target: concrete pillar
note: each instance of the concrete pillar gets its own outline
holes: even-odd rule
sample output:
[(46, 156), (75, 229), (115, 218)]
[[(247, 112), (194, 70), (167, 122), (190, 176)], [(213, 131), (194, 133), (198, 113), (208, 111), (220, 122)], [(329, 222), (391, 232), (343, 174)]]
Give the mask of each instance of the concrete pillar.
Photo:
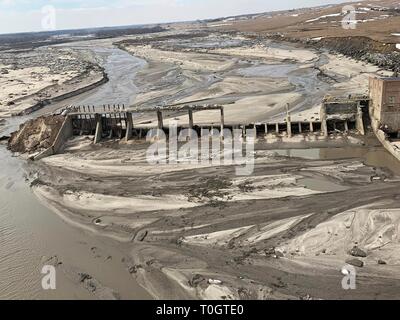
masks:
[(163, 116), (161, 111), (159, 109), (157, 112), (158, 125), (158, 129), (162, 130), (163, 128)]
[(356, 125), (357, 130), (358, 130), (361, 135), (365, 135), (365, 132), (363, 120), (363, 113), (361, 109), (360, 104), (359, 104), (357, 108)]
[(289, 103), (287, 103), (286, 108), (286, 116), (287, 130), (287, 134), (290, 139), (292, 137), (291, 120), (289, 109)]
[(321, 129), (324, 136), (327, 137), (328, 135), (327, 118), (326, 109), (326, 105), (324, 102), (321, 108), (320, 116), (321, 120)]
[(192, 137), (192, 133), (191, 129), (192, 130), (194, 125), (193, 122), (193, 110), (189, 109), (188, 111), (189, 121), (189, 131), (190, 131), (188, 136), (187, 139), (191, 139)]
[(302, 124), (300, 121), (298, 124), (299, 130), (300, 135), (302, 132)]
[(275, 124), (276, 128), (276, 134), (279, 134), (279, 123), (277, 123)]
[(193, 110), (191, 109), (188, 110), (189, 122), (189, 129), (193, 129)]
[(268, 133), (268, 124), (265, 124), (265, 135), (269, 134)]
[(314, 131), (313, 123), (314, 122), (310, 121), (310, 132), (313, 133)]
[(127, 112), (126, 115), (126, 135), (125, 137), (126, 141), (130, 140), (132, 138), (133, 128), (133, 117), (131, 112)]
[(345, 129), (346, 134), (349, 130), (348, 127), (348, 123), (346, 120), (344, 123)]
[(286, 119), (287, 127), (287, 134), (290, 139), (292, 136), (291, 120), (291, 118), (289, 114), (288, 114)]
[(221, 132), (220, 132), (222, 139), (224, 136), (224, 128), (225, 124), (224, 115), (224, 108), (222, 107), (220, 111), (221, 119)]
[(102, 138), (103, 129), (102, 126), (102, 119), (101, 114), (97, 114), (96, 112), (95, 116), (96, 124), (96, 131), (94, 140), (94, 144), (96, 144), (100, 142)]

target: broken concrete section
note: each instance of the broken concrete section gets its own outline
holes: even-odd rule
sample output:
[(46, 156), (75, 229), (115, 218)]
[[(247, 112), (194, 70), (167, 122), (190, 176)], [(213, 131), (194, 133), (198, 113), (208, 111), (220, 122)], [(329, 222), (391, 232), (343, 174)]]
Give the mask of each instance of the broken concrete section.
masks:
[(8, 143), (8, 147), (12, 152), (25, 153), (37, 153), (45, 150), (51, 146), (55, 141), (58, 134), (64, 122), (65, 118), (62, 116), (45, 116), (30, 120), (20, 127), (19, 131), (12, 133)]

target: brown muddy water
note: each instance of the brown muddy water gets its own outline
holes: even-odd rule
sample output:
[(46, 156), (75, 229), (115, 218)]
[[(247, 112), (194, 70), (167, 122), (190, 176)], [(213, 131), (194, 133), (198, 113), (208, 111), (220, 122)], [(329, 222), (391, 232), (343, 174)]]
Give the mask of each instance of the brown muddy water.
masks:
[(396, 159), (382, 147), (360, 147), (348, 146), (350, 147), (330, 148), (321, 148), (299, 149), (288, 149), (272, 150), (281, 156), (303, 158), (313, 160), (329, 160), (350, 159), (352, 158), (361, 160), (365, 165), (375, 167), (387, 168), (396, 175), (400, 175), (400, 162)]
[[(74, 268), (80, 272), (89, 274), (105, 286), (111, 287), (125, 299), (138, 299), (148, 297), (144, 290), (138, 286), (121, 262), (123, 255), (110, 241), (106, 243), (90, 234), (87, 234), (64, 223), (58, 216), (42, 205), (32, 193), (26, 178), (24, 161), (10, 156), (3, 145), (0, 150), (0, 160), (3, 166), (0, 175), (0, 299), (72, 299), (77, 298), (88, 299), (93, 298), (89, 293), (77, 283), (69, 280), (63, 273), (57, 272), (56, 282), (57, 290), (44, 291), (41, 286), (42, 275), (41, 270), (47, 259), (56, 255), (62, 263)], [(99, 248), (106, 253), (108, 259), (94, 255), (93, 248)]]

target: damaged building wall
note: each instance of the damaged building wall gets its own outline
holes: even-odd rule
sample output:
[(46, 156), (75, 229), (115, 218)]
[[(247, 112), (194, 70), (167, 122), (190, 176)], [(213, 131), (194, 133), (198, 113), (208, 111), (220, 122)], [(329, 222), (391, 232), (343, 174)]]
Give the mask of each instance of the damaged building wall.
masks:
[(370, 97), (372, 101), (370, 105), (370, 116), (379, 123), (379, 127), (383, 127), (387, 133), (396, 133), (400, 131), (400, 78), (381, 78), (371, 77), (369, 83)]

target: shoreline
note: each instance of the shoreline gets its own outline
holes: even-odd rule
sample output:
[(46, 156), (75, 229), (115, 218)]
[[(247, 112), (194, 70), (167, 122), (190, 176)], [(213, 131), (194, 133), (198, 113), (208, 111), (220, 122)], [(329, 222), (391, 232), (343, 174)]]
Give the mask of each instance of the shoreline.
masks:
[(79, 88), (63, 94), (62, 95), (43, 100), (39, 102), (35, 105), (25, 109), (25, 110), (14, 116), (28, 115), (34, 112), (39, 110), (48, 105), (56, 102), (60, 102), (67, 99), (74, 97), (83, 93), (85, 93), (94, 89), (108, 82), (109, 80), (108, 76), (107, 75), (104, 70), (103, 70), (101, 79), (84, 87)]
[(27, 51), (14, 56), (10, 53), (0, 53), (3, 54), (2, 58), (0, 82), (2, 89), (2, 99), (0, 113), (0, 118), (7, 118), (28, 115), (33, 113), (52, 103), (56, 103), (89, 91), (105, 83), (109, 80), (104, 68), (100, 66), (96, 58), (84, 52), (80, 52), (71, 48), (62, 48), (46, 47), (39, 49)]

